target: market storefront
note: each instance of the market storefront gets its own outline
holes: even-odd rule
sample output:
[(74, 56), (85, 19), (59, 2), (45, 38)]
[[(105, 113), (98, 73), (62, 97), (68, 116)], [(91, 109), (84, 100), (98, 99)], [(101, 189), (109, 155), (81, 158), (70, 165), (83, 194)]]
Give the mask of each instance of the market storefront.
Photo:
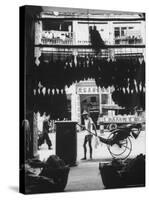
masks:
[(80, 81), (79, 83), (75, 84), (66, 90), (66, 94), (70, 96), (71, 96), (71, 107), (70, 105), (71, 113), (71, 120), (78, 121), (76, 122), (82, 123), (82, 119), (81, 114), (84, 110), (88, 111), (96, 124), (97, 124), (97, 122), (99, 115), (107, 115), (111, 116), (115, 114), (114, 113), (113, 111), (107, 111), (103, 109), (105, 105), (110, 106), (110, 105), (114, 105), (114, 102), (112, 101), (111, 94), (112, 90), (110, 87), (106, 89), (104, 88), (97, 87), (97, 86), (94, 80), (89, 80), (85, 81)]

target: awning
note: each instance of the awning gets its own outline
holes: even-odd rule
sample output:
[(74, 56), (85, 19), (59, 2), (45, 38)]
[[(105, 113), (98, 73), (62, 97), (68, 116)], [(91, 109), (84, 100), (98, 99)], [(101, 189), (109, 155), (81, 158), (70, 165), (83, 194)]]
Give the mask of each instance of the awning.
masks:
[(102, 105), (103, 110), (104, 109), (111, 110), (120, 110), (125, 109), (117, 105)]

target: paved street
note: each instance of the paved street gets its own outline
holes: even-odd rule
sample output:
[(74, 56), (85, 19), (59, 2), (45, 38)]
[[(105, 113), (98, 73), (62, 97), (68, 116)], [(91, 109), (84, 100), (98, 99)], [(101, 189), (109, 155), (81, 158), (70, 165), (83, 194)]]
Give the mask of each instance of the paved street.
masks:
[[(132, 158), (141, 153), (145, 154), (145, 143), (146, 145), (145, 138), (145, 133), (146, 132), (142, 131), (137, 139), (131, 138), (132, 144), (132, 151), (130, 155), (131, 159)], [(96, 149), (95, 146), (95, 139), (93, 136), (92, 144), (94, 148), (93, 149), (93, 159), (98, 160), (98, 159), (100, 160), (111, 159), (111, 156), (105, 144), (99, 143), (98, 147)], [(50, 133), (49, 135), (51, 139), (53, 148), (52, 150), (48, 150), (48, 148), (46, 144), (44, 143), (40, 148), (39, 152), (40, 160), (46, 160), (49, 155), (55, 154), (55, 133)], [(77, 160), (80, 164), (81, 161), (80, 160), (83, 156), (83, 144), (85, 133), (84, 131), (77, 133)], [(109, 132), (106, 132), (100, 136), (104, 137), (107, 138), (109, 134)], [(87, 152), (87, 156), (89, 159), (89, 152)], [(97, 133), (100, 135), (99, 132)]]
[(65, 189), (65, 191), (80, 191), (97, 190), (104, 189), (104, 184), (103, 186), (102, 180), (99, 169), (99, 162), (89, 161), (85, 161), (80, 163), (79, 163), (77, 167), (72, 167), (70, 171), (67, 185)]

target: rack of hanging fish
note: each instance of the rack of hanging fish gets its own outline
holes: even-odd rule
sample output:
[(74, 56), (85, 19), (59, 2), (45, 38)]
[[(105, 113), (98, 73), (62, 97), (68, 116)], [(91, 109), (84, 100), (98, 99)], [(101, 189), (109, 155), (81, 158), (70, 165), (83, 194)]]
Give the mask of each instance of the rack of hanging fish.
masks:
[[(33, 80), (34, 78), (34, 102), (36, 102), (35, 111), (39, 110), (41, 112), (45, 111), (51, 113), (57, 112), (51, 109), (58, 110), (57, 114), (54, 114), (55, 118), (62, 113), (65, 113), (67, 109), (67, 99), (65, 91), (65, 86), (69, 87), (72, 84), (84, 80), (91, 78), (95, 79), (96, 84), (102, 88), (113, 87), (114, 89), (112, 96), (115, 103), (125, 108), (130, 108), (136, 107), (140, 108), (145, 109), (145, 63), (144, 59), (142, 55), (138, 56), (131, 55), (127, 56), (119, 56), (112, 58), (105, 56), (101, 56), (101, 52), (98, 54), (91, 54), (87, 53), (81, 54), (81, 53), (76, 56), (69, 54), (53, 56), (45, 57), (44, 53), (39, 57), (40, 63), (39, 65), (34, 64)], [(39, 82), (42, 87), (39, 87)]]

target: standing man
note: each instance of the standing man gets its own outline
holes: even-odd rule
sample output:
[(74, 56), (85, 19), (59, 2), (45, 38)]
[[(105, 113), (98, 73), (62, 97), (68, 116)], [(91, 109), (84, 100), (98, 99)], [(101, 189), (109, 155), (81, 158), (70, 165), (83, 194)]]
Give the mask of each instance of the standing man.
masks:
[(49, 121), (49, 117), (47, 118), (43, 121), (43, 130), (42, 143), (41, 141), (40, 146), (44, 141), (45, 139), (48, 146), (48, 149), (53, 149), (51, 148), (52, 144), (52, 143), (50, 139), (48, 134), (49, 132), (49, 126), (50, 128)]
[(83, 149), (84, 147), (84, 157), (80, 160), (86, 160), (86, 156), (87, 150), (86, 144), (88, 143), (89, 147), (90, 157), (91, 160), (92, 158), (92, 141), (93, 133), (92, 135), (93, 129), (93, 125), (96, 133), (96, 127), (92, 119), (89, 115), (87, 111), (85, 111), (82, 113), (84, 120), (84, 126), (86, 134), (84, 140)]

